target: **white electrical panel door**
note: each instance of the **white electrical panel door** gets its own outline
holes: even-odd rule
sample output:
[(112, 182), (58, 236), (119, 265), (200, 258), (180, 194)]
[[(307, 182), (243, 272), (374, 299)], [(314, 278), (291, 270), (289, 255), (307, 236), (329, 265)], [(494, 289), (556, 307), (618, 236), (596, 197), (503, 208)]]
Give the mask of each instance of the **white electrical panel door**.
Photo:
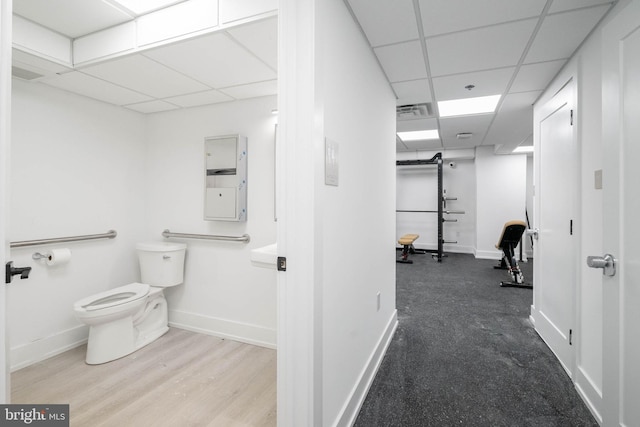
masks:
[(247, 155), (247, 138), (237, 135), (218, 137), (210, 137), (205, 139), (205, 187), (204, 220), (236, 221), (246, 221), (246, 195), (247, 183), (246, 179)]

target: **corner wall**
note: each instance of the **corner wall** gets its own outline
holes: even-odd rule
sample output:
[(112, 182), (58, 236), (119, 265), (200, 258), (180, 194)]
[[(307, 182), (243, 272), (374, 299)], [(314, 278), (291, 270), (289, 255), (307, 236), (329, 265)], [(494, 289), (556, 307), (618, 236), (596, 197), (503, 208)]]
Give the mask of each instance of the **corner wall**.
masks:
[(501, 259), (501, 253), (495, 247), (505, 223), (512, 220), (525, 220), (526, 196), (527, 192), (526, 187), (526, 155), (494, 155), (492, 146), (481, 146), (476, 148), (476, 188), (478, 201), (476, 227), (477, 236), (476, 247), (476, 258)]
[[(86, 339), (88, 328), (75, 319), (73, 305), (78, 299), (135, 281), (139, 276), (134, 244), (144, 237), (144, 211), (145, 123), (142, 115), (35, 83), (26, 83), (14, 78), (13, 85), (11, 164), (10, 188), (11, 196), (9, 209), (10, 225), (6, 238), (15, 241), (104, 233), (113, 228), (119, 235), (113, 240), (97, 240), (11, 249), (11, 258), (17, 266), (33, 266), (28, 280), (15, 279), (7, 289), (8, 333), (10, 337), (12, 370), (49, 357), (80, 344)], [(49, 267), (31, 258), (33, 253), (63, 247), (69, 248), (73, 254), (69, 263)]]
[(323, 396), (325, 425), (351, 425), (385, 348), (395, 322), (396, 309), (395, 288), (395, 99), (365, 40), (341, 0), (323, 0), (329, 30), (323, 34), (322, 53), (322, 83), (324, 99), (324, 130), (326, 139), (339, 145), (339, 185), (335, 186), (318, 183), (324, 207), (321, 216), (324, 230), (322, 247), (323, 265)]
[[(146, 136), (145, 233), (151, 240), (163, 240), (161, 233), (166, 229), (180, 233), (231, 235), (249, 234), (251, 239), (249, 243), (186, 239), (170, 239), (187, 243), (187, 253), (184, 285), (164, 290), (168, 300), (170, 324), (182, 328), (274, 348), (276, 343), (276, 274), (274, 270), (255, 267), (250, 263), (250, 250), (276, 242), (276, 223), (274, 218), (275, 142), (275, 130), (276, 116), (270, 112), (277, 107), (275, 96), (266, 97), (148, 115)], [(204, 221), (204, 137), (239, 134), (248, 137), (247, 196), (247, 222)]]
[[(275, 242), (274, 199), (274, 156), (275, 96), (147, 116), (39, 84), (13, 79), (13, 93), (10, 222), (7, 238), (14, 241), (103, 233), (113, 228), (118, 232), (117, 238), (11, 249), (11, 258), (17, 266), (32, 266), (30, 279), (16, 279), (7, 289), (7, 313), (13, 371), (82, 344), (87, 339), (88, 329), (75, 318), (72, 305), (80, 299), (119, 286), (140, 280), (135, 244), (141, 241), (162, 241), (161, 232), (167, 228), (175, 232), (232, 235), (248, 233), (252, 237), (250, 244), (188, 240), (184, 285), (166, 290), (170, 311), (170, 325), (269, 347), (275, 347), (276, 302), (275, 271), (253, 267), (249, 259), (249, 249)], [(248, 221), (244, 223), (224, 223), (203, 221), (204, 137), (241, 132), (249, 138), (248, 195)], [(32, 254), (60, 247), (70, 247), (73, 256), (68, 264), (49, 267), (32, 259)]]

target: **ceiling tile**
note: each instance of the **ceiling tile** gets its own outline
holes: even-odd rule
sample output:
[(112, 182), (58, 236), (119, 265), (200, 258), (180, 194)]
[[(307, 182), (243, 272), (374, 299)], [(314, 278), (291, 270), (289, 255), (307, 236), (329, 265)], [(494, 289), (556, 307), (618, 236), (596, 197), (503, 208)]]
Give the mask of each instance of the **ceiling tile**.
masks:
[[(485, 114), (483, 115), (467, 116), (463, 117), (445, 118), (440, 120), (440, 127), (441, 137), (445, 148), (452, 148), (473, 147), (481, 143), (494, 117), (494, 114)], [(457, 133), (472, 133), (471, 139), (457, 139)]]
[[(505, 90), (515, 70), (515, 66), (507, 68), (460, 74), (435, 78), (433, 80), (435, 98), (439, 101), (502, 94)], [(475, 86), (471, 91), (464, 87), (471, 84)]]
[(276, 71), (268, 66), (224, 33), (215, 33), (207, 36), (196, 38), (155, 49), (145, 52), (144, 55), (151, 58), (212, 87), (217, 88), (275, 79), (277, 75)]
[(233, 101), (234, 99), (216, 90), (207, 91), (195, 93), (179, 96), (167, 98), (165, 100), (171, 103), (184, 107), (191, 107), (224, 102)]
[(426, 79), (416, 80), (403, 82), (393, 83), (392, 87), (398, 98), (396, 104), (399, 105), (405, 105), (429, 102), (431, 102), (432, 98), (428, 80)]
[(532, 91), (545, 89), (549, 83), (567, 61), (563, 59), (564, 60), (559, 60), (525, 65), (521, 66), (515, 79), (510, 89), (510, 93)]
[(507, 95), (484, 141), (484, 145), (511, 145), (516, 146), (533, 133), (533, 103), (542, 92), (527, 92)]
[(13, 47), (12, 52), (12, 61), (13, 65), (44, 75), (54, 75), (57, 73), (62, 73), (71, 71), (71, 68), (61, 65), (57, 63), (30, 53), (27, 53)]
[(442, 142), (439, 140), (428, 140), (424, 141), (408, 141), (403, 144), (409, 149), (405, 151), (426, 150), (439, 150), (443, 148)]
[(390, 82), (397, 82), (427, 78), (426, 68), (421, 45), (419, 41), (408, 42), (376, 48), (374, 50)]
[[(541, 27), (525, 59), (525, 63), (532, 63), (569, 58), (584, 39), (608, 10), (608, 6), (600, 6), (591, 8), (547, 16), (543, 22)], [(568, 27), (573, 30), (567, 31)]]
[(348, 2), (357, 18), (367, 37), (370, 43), (373, 47), (418, 39), (419, 35), (412, 0), (397, 0), (393, 1), (383, 0), (349, 0)]
[(74, 38), (101, 30), (134, 19), (134, 17), (106, 2), (101, 0), (55, 0), (55, 7), (51, 6), (52, 0), (21, 0), (13, 2), (13, 12), (30, 20), (71, 38)]
[(133, 89), (150, 96), (157, 98), (161, 98), (208, 90), (209, 87), (139, 54), (124, 57), (82, 69), (83, 72), (124, 87)]
[(144, 14), (176, 4), (181, 2), (185, 0), (153, 0), (151, 1), (147, 0), (143, 1), (139, 0), (110, 0), (116, 2), (120, 4), (129, 10), (138, 15)]
[(234, 39), (275, 70), (277, 69), (277, 38), (278, 28), (277, 17), (268, 19), (233, 28), (227, 31)]
[(438, 76), (512, 66), (516, 65), (519, 61), (531, 36), (537, 21), (536, 19), (528, 20), (494, 26), (426, 39), (432, 76)]
[(612, 0), (554, 0), (548, 12), (550, 14), (563, 11), (587, 7), (595, 5), (604, 4), (609, 4), (613, 3)]
[(458, 0), (454, 1), (432, 0), (420, 0), (420, 9), (425, 37), (459, 31), (538, 16), (544, 8), (546, 0)]
[(105, 102), (117, 105), (122, 105), (135, 103), (152, 100), (152, 98), (142, 94), (113, 84), (95, 77), (77, 71), (73, 71), (50, 78), (44, 79), (42, 82), (55, 87), (99, 100)]
[(220, 89), (220, 91), (234, 98), (241, 99), (273, 95), (277, 95), (277, 80), (270, 80), (272, 81), (261, 82), (242, 85)]
[(170, 103), (158, 100), (154, 100), (156, 101), (151, 101), (142, 103), (127, 105), (124, 107), (138, 112), (147, 114), (173, 110), (178, 109), (179, 107)]
[(397, 140), (396, 141), (396, 152), (407, 151), (409, 150), (401, 141)]
[(396, 128), (397, 132), (437, 129), (439, 124), (435, 118), (429, 118), (427, 119), (403, 120), (397, 122), (397, 126)]

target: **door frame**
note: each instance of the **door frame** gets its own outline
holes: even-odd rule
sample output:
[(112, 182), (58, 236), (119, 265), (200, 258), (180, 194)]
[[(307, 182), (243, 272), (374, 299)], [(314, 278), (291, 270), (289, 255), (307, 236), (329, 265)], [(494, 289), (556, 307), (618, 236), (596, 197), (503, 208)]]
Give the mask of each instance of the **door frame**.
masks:
[(624, 354), (621, 350), (623, 343), (620, 338), (624, 326), (624, 299), (625, 281), (623, 280), (626, 260), (623, 251), (624, 242), (621, 231), (623, 214), (620, 210), (620, 201), (623, 196), (622, 189), (624, 182), (624, 164), (622, 159), (625, 154), (623, 111), (623, 100), (620, 95), (623, 86), (622, 51), (620, 41), (638, 29), (637, 17), (640, 16), (640, 1), (632, 0), (610, 21), (603, 27), (602, 34), (602, 134), (604, 160), (603, 165), (603, 253), (610, 253), (618, 258), (615, 277), (602, 277), (603, 300), (603, 425), (607, 426), (622, 425), (622, 419), (624, 399), (621, 380)]
[[(2, 204), (0, 210), (0, 257), (3, 261), (3, 265), (8, 261), (9, 245), (5, 235), (8, 207), (8, 189), (7, 182), (9, 174), (8, 170), (9, 164), (8, 160), (11, 131), (11, 70), (12, 28), (12, 0), (0, 0), (0, 172), (0, 200)], [(10, 403), (10, 396), (9, 346), (7, 333), (6, 300), (6, 284), (1, 284), (0, 290), (0, 403)]]

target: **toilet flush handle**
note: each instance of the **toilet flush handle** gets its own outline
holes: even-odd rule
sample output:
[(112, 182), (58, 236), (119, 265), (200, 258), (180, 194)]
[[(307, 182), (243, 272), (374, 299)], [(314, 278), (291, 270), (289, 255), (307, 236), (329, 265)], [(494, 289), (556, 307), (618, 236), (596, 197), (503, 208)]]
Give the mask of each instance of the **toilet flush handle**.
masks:
[(163, 254), (163, 259), (166, 260), (171, 259), (171, 256), (165, 254), (164, 256)]

